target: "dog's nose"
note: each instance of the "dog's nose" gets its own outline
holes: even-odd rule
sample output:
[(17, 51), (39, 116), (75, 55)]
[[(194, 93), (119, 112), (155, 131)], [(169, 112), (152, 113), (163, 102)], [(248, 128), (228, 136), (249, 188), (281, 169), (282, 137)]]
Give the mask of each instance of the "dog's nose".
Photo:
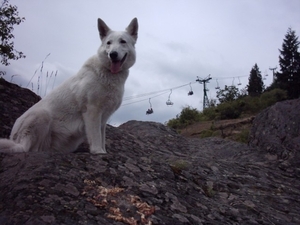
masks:
[(112, 61), (116, 61), (118, 58), (118, 52), (114, 51), (109, 54), (109, 55)]

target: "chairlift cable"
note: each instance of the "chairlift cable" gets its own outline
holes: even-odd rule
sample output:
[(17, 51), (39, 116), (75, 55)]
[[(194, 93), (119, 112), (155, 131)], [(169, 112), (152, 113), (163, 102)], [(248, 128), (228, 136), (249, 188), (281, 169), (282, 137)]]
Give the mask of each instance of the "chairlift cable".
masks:
[[(132, 100), (148, 96), (151, 96), (150, 98), (154, 98), (165, 94), (169, 92), (171, 89), (171, 91), (170, 95), (172, 92), (172, 88), (173, 90), (178, 89), (184, 87), (188, 85), (194, 84), (198, 82), (196, 81), (194, 82), (192, 82), (178, 86), (171, 88), (165, 89), (163, 90), (150, 92), (142, 94), (129, 96), (125, 96), (123, 99), (123, 102), (126, 101)], [(241, 77), (249, 77), (247, 76), (237, 76), (235, 77), (216, 77), (213, 79), (211, 80), (217, 80), (215, 81), (222, 79), (233, 79), (233, 83), (236, 77), (239, 79)], [(123, 104), (120, 106), (124, 106), (133, 104), (148, 100), (150, 99), (148, 98), (143, 98), (145, 99), (138, 100), (136, 101)], [(155, 95), (156, 93), (158, 95)]]

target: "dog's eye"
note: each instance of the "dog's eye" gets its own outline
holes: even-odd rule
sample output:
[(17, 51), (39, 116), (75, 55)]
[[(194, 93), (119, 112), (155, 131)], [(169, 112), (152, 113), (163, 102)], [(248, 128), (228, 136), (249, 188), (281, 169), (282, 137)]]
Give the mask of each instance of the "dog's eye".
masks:
[(124, 40), (121, 40), (120, 43), (124, 44), (128, 43)]
[(108, 40), (107, 45), (110, 45), (112, 43), (109, 41)]

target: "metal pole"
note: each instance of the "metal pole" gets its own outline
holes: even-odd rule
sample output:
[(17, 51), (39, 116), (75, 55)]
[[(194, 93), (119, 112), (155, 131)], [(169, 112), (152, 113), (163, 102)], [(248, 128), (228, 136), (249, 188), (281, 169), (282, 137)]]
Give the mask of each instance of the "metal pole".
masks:
[(210, 76), (210, 75), (204, 79), (200, 79), (198, 76), (198, 79), (195, 81), (197, 81), (201, 84), (203, 84), (203, 95), (204, 93), (203, 100), (203, 111), (207, 106), (208, 108), (209, 103), (208, 105), (208, 99), (206, 87), (206, 83), (209, 83), (209, 80), (213, 79)]

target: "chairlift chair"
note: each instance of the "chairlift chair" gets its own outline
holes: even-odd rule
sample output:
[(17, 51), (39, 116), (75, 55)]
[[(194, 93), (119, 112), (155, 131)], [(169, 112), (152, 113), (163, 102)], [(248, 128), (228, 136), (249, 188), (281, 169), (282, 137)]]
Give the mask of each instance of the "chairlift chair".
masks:
[(175, 103), (171, 102), (169, 99), (166, 101), (166, 105), (171, 106)]
[(152, 108), (151, 108), (146, 111), (146, 115), (152, 114), (154, 112)]
[(238, 77), (239, 82), (238, 85), (239, 85), (243, 84), (240, 82), (240, 78)]
[(152, 105), (150, 100), (152, 99), (150, 97), (149, 100), (150, 108), (146, 111), (146, 115), (148, 115), (154, 113), (153, 108), (152, 110)]
[(188, 92), (188, 96), (193, 95), (193, 93), (191, 83), (189, 84), (190, 86), (190, 91)]
[(171, 102), (170, 97), (172, 93), (172, 89), (171, 88), (170, 93), (168, 99), (166, 102), (167, 107), (168, 106), (171, 106), (175, 103)]
[(220, 89), (218, 81), (218, 79), (216, 79), (217, 86), (214, 88), (218, 90), (219, 89)]
[(263, 79), (264, 80), (266, 80), (266, 78), (268, 75), (266, 71)]

